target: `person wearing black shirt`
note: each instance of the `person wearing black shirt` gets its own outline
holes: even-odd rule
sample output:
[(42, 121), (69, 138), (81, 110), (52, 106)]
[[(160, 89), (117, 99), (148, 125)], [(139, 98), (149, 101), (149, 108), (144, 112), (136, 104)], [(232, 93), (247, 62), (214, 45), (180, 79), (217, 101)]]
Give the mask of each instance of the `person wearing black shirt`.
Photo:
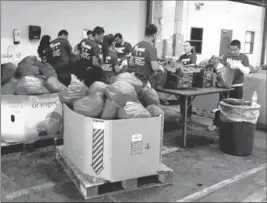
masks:
[[(216, 69), (217, 73), (221, 71), (224, 66), (229, 66), (233, 71), (234, 69), (234, 77), (232, 85), (232, 88), (234, 88), (234, 90), (229, 92), (229, 97), (231, 98), (238, 99), (242, 99), (243, 97), (243, 91), (244, 75), (248, 75), (250, 70), (249, 65), (249, 61), (248, 57), (244, 54), (240, 52), (241, 46), (241, 42), (238, 40), (233, 40), (230, 44), (230, 51), (223, 56), (221, 61), (219, 65)], [(220, 112), (218, 109), (215, 113), (215, 117), (212, 125), (208, 127), (207, 131), (215, 131), (219, 130), (220, 126)], [(222, 93), (220, 94), (219, 95), (219, 101), (224, 100), (222, 99), (227, 98), (227, 93)]]
[[(194, 49), (192, 46), (190, 41), (186, 41), (184, 44), (184, 50), (185, 54), (181, 55), (177, 62), (179, 62), (184, 66), (196, 66), (197, 57), (195, 53), (194, 54)], [(180, 106), (182, 118), (181, 118), (180, 122), (183, 122), (184, 120), (185, 110), (184, 101), (181, 101), (180, 99)], [(189, 108), (188, 106), (187, 115), (188, 115), (187, 119), (187, 123), (188, 122), (191, 120), (192, 114), (192, 103)], [(191, 103), (192, 100), (189, 96), (188, 99), (187, 103)]]
[(148, 24), (145, 29), (145, 36), (143, 40), (135, 45), (132, 52), (132, 55), (129, 61), (129, 64), (134, 67), (136, 77), (137, 77), (143, 82), (145, 86), (149, 84), (153, 75), (158, 71), (160, 72), (164, 72), (164, 70), (162, 66), (158, 63), (157, 50), (154, 45), (155, 40), (157, 33), (157, 29), (156, 25), (152, 24)]
[(98, 26), (94, 28), (93, 33), (92, 32), (93, 38), (91, 39), (83, 39), (80, 44), (82, 45), (79, 48), (79, 54), (80, 59), (79, 64), (79, 79), (84, 80), (84, 82), (89, 88), (93, 82), (101, 80), (101, 76), (102, 72), (101, 66), (102, 62), (101, 57), (101, 50), (99, 46), (103, 41), (105, 30), (101, 27)]
[(132, 52), (132, 48), (131, 44), (123, 40), (122, 34), (120, 33), (116, 33), (115, 36), (116, 47), (116, 51), (118, 55), (121, 60), (126, 59), (124, 58)]
[(53, 65), (58, 76), (59, 81), (65, 85), (68, 86), (71, 82), (71, 58), (72, 58), (74, 54), (72, 50), (72, 48), (68, 40), (68, 32), (65, 30), (61, 30), (58, 34), (58, 38), (54, 40), (50, 43), (50, 48), (52, 49), (53, 61), (52, 65)]
[(124, 64), (119, 65), (119, 59), (115, 49), (115, 45), (114, 36), (111, 34), (109, 34), (105, 36), (104, 37), (102, 48), (103, 58), (102, 71), (102, 82), (106, 83), (107, 84), (112, 84), (114, 81), (117, 74), (121, 72), (124, 65)]
[[(74, 49), (76, 54), (80, 55), (79, 54), (79, 50), (81, 49), (81, 42), (77, 44)], [(89, 39), (93, 40), (93, 36), (92, 35), (93, 31), (92, 30), (88, 30), (87, 33), (87, 39)]]
[(37, 51), (39, 56), (43, 62), (53, 63), (52, 62), (53, 57), (52, 55), (52, 51), (50, 47), (50, 43), (51, 37), (48, 35), (44, 35), (41, 40)]

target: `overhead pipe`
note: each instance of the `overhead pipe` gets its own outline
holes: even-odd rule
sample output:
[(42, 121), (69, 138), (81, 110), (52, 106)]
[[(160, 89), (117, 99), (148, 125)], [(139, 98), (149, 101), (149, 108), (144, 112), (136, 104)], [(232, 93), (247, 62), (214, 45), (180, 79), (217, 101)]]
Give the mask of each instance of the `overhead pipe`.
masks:
[(150, 24), (151, 22), (152, 24), (152, 2), (153, 4), (152, 0), (147, 0), (147, 2), (146, 7), (147, 5), (146, 12), (146, 25)]

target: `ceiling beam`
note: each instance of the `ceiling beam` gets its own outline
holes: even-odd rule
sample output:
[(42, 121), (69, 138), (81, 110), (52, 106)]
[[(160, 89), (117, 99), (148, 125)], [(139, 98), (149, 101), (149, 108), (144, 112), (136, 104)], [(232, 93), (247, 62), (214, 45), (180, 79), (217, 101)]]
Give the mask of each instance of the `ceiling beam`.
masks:
[(263, 7), (266, 7), (266, 0), (228, 0), (231, 1), (241, 3), (252, 5)]

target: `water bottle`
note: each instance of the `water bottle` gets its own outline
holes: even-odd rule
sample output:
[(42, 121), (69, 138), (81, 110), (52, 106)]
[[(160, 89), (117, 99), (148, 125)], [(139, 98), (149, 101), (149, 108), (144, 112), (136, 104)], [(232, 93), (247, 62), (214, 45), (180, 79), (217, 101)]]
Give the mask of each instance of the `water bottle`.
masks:
[(257, 105), (257, 101), (258, 97), (257, 98), (257, 93), (258, 92), (254, 91), (252, 98), (251, 106), (256, 106)]

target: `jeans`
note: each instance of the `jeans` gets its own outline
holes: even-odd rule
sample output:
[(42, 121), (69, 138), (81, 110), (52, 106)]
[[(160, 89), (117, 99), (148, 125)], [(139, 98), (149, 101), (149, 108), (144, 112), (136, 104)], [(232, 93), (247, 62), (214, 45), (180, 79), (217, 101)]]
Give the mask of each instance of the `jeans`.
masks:
[(84, 84), (88, 87), (90, 87), (93, 83), (97, 81), (101, 81), (102, 71), (102, 69), (100, 68), (91, 67), (87, 69), (84, 73)]
[(58, 80), (63, 84), (66, 86), (69, 86), (71, 82), (71, 74), (69, 73), (63, 73), (56, 75), (58, 76)]
[[(238, 86), (240, 87), (235, 87), (234, 90), (229, 92), (229, 98), (240, 99), (242, 99), (243, 95), (243, 86)], [(213, 121), (213, 125), (218, 126), (216, 127), (220, 127), (220, 111), (218, 111), (220, 110), (216, 111), (214, 120)], [(223, 92), (225, 93), (220, 93), (219, 98), (219, 102), (226, 98), (227, 98), (227, 92)]]
[(71, 82), (71, 77), (70, 66), (71, 68), (70, 64), (65, 64), (57, 65), (58, 64), (54, 65), (56, 73), (57, 73), (58, 79), (60, 82), (66, 86), (68, 86)]

